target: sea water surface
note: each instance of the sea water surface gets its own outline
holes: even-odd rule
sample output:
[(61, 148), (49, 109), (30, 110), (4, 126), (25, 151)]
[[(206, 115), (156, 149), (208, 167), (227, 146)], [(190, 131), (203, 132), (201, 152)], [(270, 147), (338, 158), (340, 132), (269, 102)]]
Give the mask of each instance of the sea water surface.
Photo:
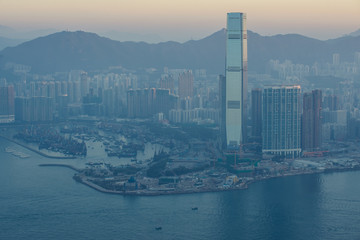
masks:
[[(4, 139), (0, 139), (0, 239), (218, 239), (360, 239), (360, 171), (307, 175), (273, 179), (255, 183), (246, 190), (235, 191), (146, 197), (114, 195), (101, 193), (74, 181), (72, 177), (74, 173), (71, 169), (56, 167), (38, 167), (42, 163), (68, 163), (78, 167), (84, 164), (84, 159), (67, 160), (47, 159)], [(7, 146), (32, 156), (28, 158), (20, 158), (4, 151)], [(154, 229), (161, 225), (161, 230)], [(191, 209), (198, 206), (198, 210)]]

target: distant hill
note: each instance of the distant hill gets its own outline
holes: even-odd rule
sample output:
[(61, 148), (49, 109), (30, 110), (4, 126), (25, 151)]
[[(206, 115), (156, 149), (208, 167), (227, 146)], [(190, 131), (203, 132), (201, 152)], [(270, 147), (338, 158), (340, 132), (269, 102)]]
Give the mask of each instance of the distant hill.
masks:
[(5, 38), (14, 39), (25, 39), (29, 40), (34, 39), (41, 36), (45, 36), (54, 33), (59, 31), (55, 29), (37, 29), (33, 30), (21, 29), (15, 29), (7, 26), (1, 25), (0, 26), (0, 36)]
[(4, 37), (0, 37), (0, 51), (7, 47), (14, 46), (16, 46), (23, 42), (25, 42), (25, 40), (17, 39), (12, 39)]
[[(192, 40), (184, 43), (172, 42), (172, 41), (154, 44), (150, 44), (143, 42), (121, 42), (112, 40), (93, 33), (79, 31), (75, 32), (59, 32), (23, 43), (15, 47), (8, 47), (0, 52), (0, 59), (2, 63), (11, 62), (32, 66), (32, 72), (41, 73), (48, 73), (60, 71), (68, 71), (74, 69), (82, 69), (87, 71), (104, 69), (110, 66), (120, 65), (126, 68), (133, 69), (152, 67), (161, 69), (165, 66), (172, 68), (189, 68), (193, 69), (202, 68), (206, 69), (211, 73), (220, 74), (224, 73), (225, 59), (225, 30), (223, 29), (207, 37), (199, 40)], [(312, 64), (316, 62), (332, 62), (332, 53), (340, 53), (342, 61), (353, 61), (353, 53), (360, 50), (360, 36), (355, 37), (349, 36), (323, 41), (294, 34), (267, 36), (262, 36), (248, 30), (248, 39), (249, 71), (264, 72), (267, 62), (271, 59), (278, 59), (282, 61), (288, 59), (295, 63)]]
[[(164, 42), (164, 39), (160, 36), (154, 33), (154, 34), (145, 34), (138, 33), (124, 32), (112, 30), (108, 31), (104, 31), (98, 34), (100, 35), (114, 40), (123, 41), (130, 41), (139, 42), (144, 41), (150, 43), (155, 43)], [(146, 40), (146, 41), (144, 40), (145, 38)]]
[(360, 36), (360, 29), (359, 29), (355, 31), (350, 33), (351, 34), (346, 35), (348, 36), (352, 36), (357, 37), (355, 36)]

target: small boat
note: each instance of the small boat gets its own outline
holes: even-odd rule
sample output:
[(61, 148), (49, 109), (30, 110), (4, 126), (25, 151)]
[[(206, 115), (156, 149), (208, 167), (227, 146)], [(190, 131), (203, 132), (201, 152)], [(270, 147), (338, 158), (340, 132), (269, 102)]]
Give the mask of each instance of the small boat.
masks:
[(162, 227), (155, 227), (156, 230), (162, 230)]
[(192, 210), (198, 210), (198, 207), (192, 207)]
[(9, 153), (13, 153), (15, 150), (9, 147), (6, 147), (5, 150), (5, 152)]

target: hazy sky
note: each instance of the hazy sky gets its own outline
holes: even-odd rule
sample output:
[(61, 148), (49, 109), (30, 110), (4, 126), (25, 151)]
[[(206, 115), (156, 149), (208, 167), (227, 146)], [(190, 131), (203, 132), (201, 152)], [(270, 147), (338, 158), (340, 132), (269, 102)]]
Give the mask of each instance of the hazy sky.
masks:
[(160, 36), (165, 40), (173, 40), (182, 41), (192, 39), (200, 39), (226, 26), (226, 12), (247, 12), (248, 28), (263, 35), (272, 35), (282, 33), (297, 33), (320, 39), (327, 39), (337, 37), (356, 30), (360, 28), (360, 0), (215, 0), (84, 0), (0, 0), (0, 24), (18, 29), (33, 29), (54, 28), (60, 30), (81, 30), (101, 33), (110, 30), (141, 34), (155, 34)]

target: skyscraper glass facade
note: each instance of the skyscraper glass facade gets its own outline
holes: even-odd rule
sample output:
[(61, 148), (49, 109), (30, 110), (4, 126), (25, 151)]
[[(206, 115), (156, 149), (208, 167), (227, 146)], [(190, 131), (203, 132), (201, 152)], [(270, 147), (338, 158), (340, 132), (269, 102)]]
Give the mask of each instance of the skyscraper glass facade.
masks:
[(226, 145), (230, 148), (236, 148), (245, 141), (246, 135), (246, 103), (247, 95), (246, 97), (247, 89), (247, 40), (246, 19), (246, 15), (243, 13), (227, 13), (226, 54), (226, 100), (225, 104), (226, 114)]

